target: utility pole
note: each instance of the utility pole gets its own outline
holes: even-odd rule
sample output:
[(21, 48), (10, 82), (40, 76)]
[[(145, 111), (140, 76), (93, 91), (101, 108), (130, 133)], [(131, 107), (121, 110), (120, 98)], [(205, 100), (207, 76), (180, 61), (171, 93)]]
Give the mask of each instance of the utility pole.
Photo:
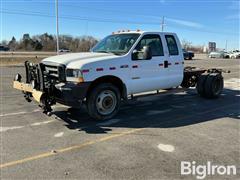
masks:
[(227, 50), (228, 41), (226, 39), (225, 50), (226, 52)]
[(55, 0), (55, 2), (56, 8), (55, 6), (56, 10), (56, 40), (57, 42), (56, 41), (57, 45), (57, 54), (59, 54), (59, 29), (58, 14), (58, 0)]
[(164, 30), (164, 16), (162, 18), (161, 25), (162, 33)]

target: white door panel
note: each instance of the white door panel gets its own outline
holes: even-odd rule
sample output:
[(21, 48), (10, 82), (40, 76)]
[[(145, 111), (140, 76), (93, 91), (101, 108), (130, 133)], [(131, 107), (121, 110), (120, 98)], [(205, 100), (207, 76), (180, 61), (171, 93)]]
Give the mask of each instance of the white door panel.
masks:
[(151, 60), (134, 60), (130, 63), (132, 64), (131, 71), (131, 77), (132, 81), (131, 88), (131, 93), (135, 93), (154, 90), (162, 88), (165, 88), (168, 83), (167, 82), (167, 75), (168, 71), (164, 66), (164, 61), (166, 60), (166, 56), (164, 56), (164, 51), (161, 38), (159, 34), (152, 34), (150, 35), (146, 35), (144, 36), (136, 47), (138, 51), (146, 45), (148, 45), (152, 50), (152, 52), (153, 56)]
[(150, 60), (144, 60), (134, 61), (132, 62), (131, 75), (132, 82), (131, 87), (132, 92), (130, 93), (135, 93), (153, 90), (158, 89), (164, 86), (165, 88), (167, 68), (166, 70), (162, 65), (164, 61), (164, 57), (158, 58), (160, 57), (154, 57)]
[(177, 37), (173, 35), (164, 35), (165, 47), (169, 48), (168, 49), (168, 61), (169, 65), (168, 70), (168, 76), (169, 80), (171, 83), (171, 87), (176, 87), (180, 85), (183, 79), (183, 54), (181, 48), (178, 48), (182, 46), (181, 45)]

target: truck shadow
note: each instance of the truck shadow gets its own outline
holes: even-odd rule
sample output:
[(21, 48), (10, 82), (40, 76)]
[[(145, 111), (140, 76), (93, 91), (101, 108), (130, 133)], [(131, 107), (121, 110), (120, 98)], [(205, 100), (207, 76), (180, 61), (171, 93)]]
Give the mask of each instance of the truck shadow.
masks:
[(195, 90), (191, 90), (186, 93), (182, 93), (162, 96), (159, 95), (139, 98), (137, 101), (131, 101), (127, 104), (123, 104), (117, 116), (112, 119), (104, 121), (97, 121), (90, 118), (84, 108), (79, 109), (81, 110), (69, 108), (68, 111), (55, 111), (54, 113), (58, 118), (66, 123), (66, 127), (73, 130), (85, 131), (85, 132), (90, 134), (107, 133), (111, 131), (111, 128), (174, 128), (196, 124), (228, 117), (238, 120), (240, 119), (239, 106), (240, 108), (240, 91), (227, 89), (224, 90), (220, 98), (211, 100), (204, 99), (195, 94)]

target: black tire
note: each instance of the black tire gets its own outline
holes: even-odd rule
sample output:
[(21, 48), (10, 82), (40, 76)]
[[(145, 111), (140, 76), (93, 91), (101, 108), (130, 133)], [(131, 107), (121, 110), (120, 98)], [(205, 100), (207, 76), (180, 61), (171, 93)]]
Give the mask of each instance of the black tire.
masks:
[(207, 78), (209, 74), (208, 73), (205, 73), (201, 74), (201, 75), (198, 79), (196, 88), (198, 93), (201, 97), (206, 97), (205, 88), (205, 83)]
[[(104, 120), (109, 119), (116, 115), (118, 111), (119, 111), (121, 98), (119, 89), (117, 87), (110, 83), (106, 83), (98, 85), (92, 89), (87, 98), (87, 108), (89, 116), (97, 120)], [(103, 113), (104, 111), (101, 112), (99, 105), (100, 104), (101, 104), (103, 109), (104, 109), (104, 102), (105, 104), (107, 102), (106, 97), (107, 97), (111, 107), (105, 109), (110, 109), (109, 112), (110, 113)], [(109, 94), (105, 97), (101, 99), (101, 94), (104, 94), (104, 92), (108, 92)], [(102, 103), (97, 101), (101, 101), (100, 100), (102, 101)], [(112, 107), (111, 104), (111, 103), (113, 103)], [(110, 105), (105, 105), (105, 106), (109, 106)]]
[(211, 75), (210, 73), (206, 80), (204, 90), (205, 88), (205, 97), (210, 99), (214, 98), (218, 98), (220, 95), (223, 89), (223, 78), (221, 74), (217, 73), (212, 73)]
[(192, 60), (192, 56), (189, 56), (189, 60)]

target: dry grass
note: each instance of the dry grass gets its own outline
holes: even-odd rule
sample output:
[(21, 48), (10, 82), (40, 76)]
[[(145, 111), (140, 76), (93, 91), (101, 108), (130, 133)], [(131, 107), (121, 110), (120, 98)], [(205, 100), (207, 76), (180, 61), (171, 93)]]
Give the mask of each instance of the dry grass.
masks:
[(29, 58), (23, 57), (19, 58), (21, 57), (16, 58), (12, 58), (6, 57), (2, 58), (1, 56), (0, 65), (1, 66), (16, 65), (21, 65), (21, 64), (23, 65), (26, 60), (30, 61), (34, 63), (38, 63), (44, 58)]
[(39, 63), (41, 60), (50, 56), (56, 55), (56, 53), (54, 52), (1, 52), (0, 55), (0, 66), (16, 65), (20, 65), (22, 64), (26, 61), (30, 61), (35, 63)]

